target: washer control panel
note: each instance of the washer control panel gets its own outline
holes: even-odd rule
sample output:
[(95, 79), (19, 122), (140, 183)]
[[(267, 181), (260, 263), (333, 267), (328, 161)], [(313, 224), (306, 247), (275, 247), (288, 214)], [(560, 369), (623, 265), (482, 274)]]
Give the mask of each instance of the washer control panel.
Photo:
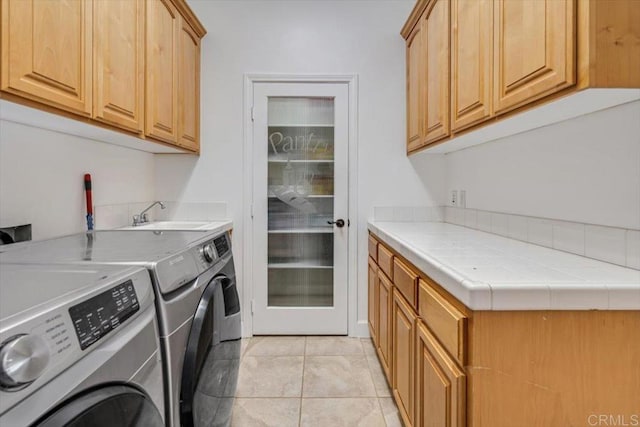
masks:
[(84, 350), (113, 330), (139, 310), (140, 305), (131, 279), (123, 283), (69, 308), (69, 312), (81, 349)]

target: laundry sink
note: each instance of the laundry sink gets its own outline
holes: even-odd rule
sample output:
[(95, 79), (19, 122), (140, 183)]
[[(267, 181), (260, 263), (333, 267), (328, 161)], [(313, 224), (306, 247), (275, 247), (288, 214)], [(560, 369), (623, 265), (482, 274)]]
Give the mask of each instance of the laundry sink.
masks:
[(228, 225), (230, 225), (230, 221), (155, 221), (136, 226), (131, 226), (120, 228), (120, 230), (137, 230), (141, 231), (148, 230), (176, 230), (180, 231), (197, 230), (213, 230), (219, 228), (224, 228)]

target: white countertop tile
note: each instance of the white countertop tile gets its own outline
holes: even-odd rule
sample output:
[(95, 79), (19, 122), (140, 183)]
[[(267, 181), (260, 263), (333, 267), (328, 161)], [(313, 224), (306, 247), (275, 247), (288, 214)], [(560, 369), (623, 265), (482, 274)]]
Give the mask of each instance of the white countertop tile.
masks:
[(551, 296), (551, 309), (556, 310), (581, 310), (598, 309), (605, 310), (609, 309), (608, 289), (606, 285), (593, 283), (586, 284), (582, 283), (574, 284), (557, 284), (550, 286)]
[(451, 224), (434, 222), (416, 222), (410, 223), (371, 221), (368, 228), (387, 244), (470, 308), (476, 310), (539, 310), (640, 309), (640, 271), (615, 265), (496, 235)]
[(541, 283), (528, 284), (524, 283), (515, 284), (511, 283), (491, 283), (492, 295), (492, 310), (539, 310), (548, 309), (551, 303), (550, 289), (548, 285)]

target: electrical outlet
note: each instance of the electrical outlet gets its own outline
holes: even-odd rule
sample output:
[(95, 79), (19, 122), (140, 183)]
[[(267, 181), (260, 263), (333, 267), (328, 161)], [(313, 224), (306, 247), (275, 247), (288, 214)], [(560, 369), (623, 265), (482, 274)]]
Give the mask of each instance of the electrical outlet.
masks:
[(460, 195), (459, 206), (462, 208), (466, 208), (466, 190), (460, 190)]
[(458, 204), (458, 194), (457, 190), (452, 190), (451, 197), (451, 205), (453, 206), (457, 206)]

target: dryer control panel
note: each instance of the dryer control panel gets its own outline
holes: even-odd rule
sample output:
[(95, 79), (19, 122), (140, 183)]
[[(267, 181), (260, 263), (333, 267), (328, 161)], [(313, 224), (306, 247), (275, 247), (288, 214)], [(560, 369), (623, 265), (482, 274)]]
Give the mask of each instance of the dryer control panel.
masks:
[(123, 283), (69, 308), (69, 313), (82, 350), (90, 346), (114, 329), (139, 310), (139, 304), (132, 280), (129, 280)]

